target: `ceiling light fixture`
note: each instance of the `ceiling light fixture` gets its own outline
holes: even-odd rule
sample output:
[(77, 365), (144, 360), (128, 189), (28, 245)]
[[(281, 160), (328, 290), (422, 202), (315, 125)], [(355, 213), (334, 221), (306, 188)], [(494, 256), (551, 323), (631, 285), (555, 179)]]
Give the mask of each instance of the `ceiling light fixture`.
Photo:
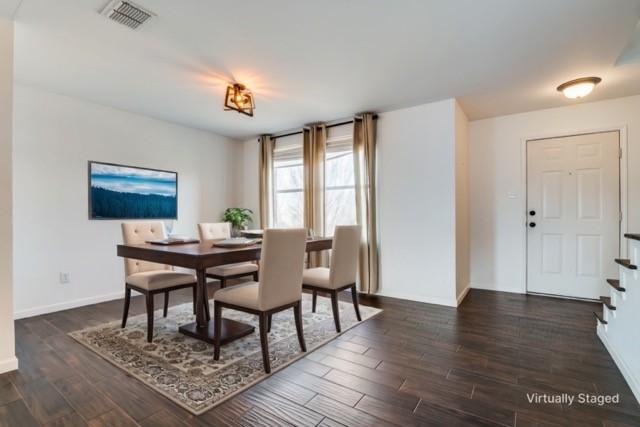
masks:
[(564, 83), (557, 87), (558, 91), (563, 93), (567, 98), (572, 99), (581, 98), (591, 93), (596, 85), (601, 82), (602, 79), (598, 77), (585, 77), (572, 80)]
[(253, 116), (253, 111), (255, 107), (253, 95), (243, 84), (235, 83), (231, 85), (228, 85), (225, 98), (224, 107), (225, 111), (233, 110), (249, 116)]

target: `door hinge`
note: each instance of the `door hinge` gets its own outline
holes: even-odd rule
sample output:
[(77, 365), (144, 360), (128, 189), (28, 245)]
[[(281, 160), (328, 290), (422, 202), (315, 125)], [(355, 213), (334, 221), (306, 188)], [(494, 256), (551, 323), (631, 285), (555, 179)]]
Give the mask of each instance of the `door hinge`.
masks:
[(620, 146), (619, 151), (619, 158), (622, 159), (622, 153), (623, 155), (622, 150), (622, 149)]

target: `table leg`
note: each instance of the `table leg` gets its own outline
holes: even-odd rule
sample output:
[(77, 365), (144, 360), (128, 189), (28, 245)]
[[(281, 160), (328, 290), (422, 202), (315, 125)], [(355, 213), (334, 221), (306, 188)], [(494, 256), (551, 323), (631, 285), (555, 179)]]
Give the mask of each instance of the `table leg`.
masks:
[(206, 311), (205, 304), (208, 304), (208, 300), (206, 300), (206, 269), (196, 269), (197, 281), (197, 286), (196, 309), (196, 321), (198, 328), (204, 328), (208, 326), (208, 320), (206, 315)]
[[(197, 276), (196, 309), (196, 322), (179, 326), (179, 332), (194, 338), (213, 344), (215, 343), (215, 325), (213, 320), (208, 318), (208, 301), (206, 289), (206, 269), (200, 269), (195, 271)], [(220, 328), (221, 333), (220, 344), (223, 345), (245, 336), (254, 332), (255, 328), (251, 325), (229, 319), (222, 318)]]

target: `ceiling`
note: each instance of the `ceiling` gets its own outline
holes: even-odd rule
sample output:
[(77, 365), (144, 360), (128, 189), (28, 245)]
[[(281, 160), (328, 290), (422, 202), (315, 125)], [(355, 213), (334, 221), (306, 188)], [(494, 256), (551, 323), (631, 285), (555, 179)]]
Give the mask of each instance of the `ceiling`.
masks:
[(21, 1), (22, 0), (0, 0), (0, 16), (3, 17), (12, 17), (17, 9)]
[[(17, 82), (238, 138), (295, 128), (310, 122), (343, 118), (364, 110), (383, 111), (454, 97), (458, 98), (469, 117), (473, 119), (571, 104), (554, 90), (560, 82), (592, 74), (604, 78), (588, 101), (640, 93), (640, 59), (634, 31), (640, 15), (640, 0), (386, 0), (240, 0), (139, 0), (135, 1), (158, 15), (136, 32), (98, 15), (108, 0), (22, 0), (14, 16), (16, 22), (15, 73)], [(255, 94), (257, 109), (253, 118), (222, 110), (223, 93), (228, 81), (244, 82)], [(0, 0), (0, 14), (14, 9), (20, 1)]]

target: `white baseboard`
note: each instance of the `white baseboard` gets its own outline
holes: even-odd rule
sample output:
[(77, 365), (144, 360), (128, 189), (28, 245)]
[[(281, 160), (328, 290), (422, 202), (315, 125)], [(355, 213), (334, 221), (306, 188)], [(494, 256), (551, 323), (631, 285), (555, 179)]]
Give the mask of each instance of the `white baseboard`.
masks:
[(489, 291), (503, 292), (521, 294), (526, 294), (526, 289), (519, 289), (502, 287), (498, 285), (494, 284), (487, 284), (471, 283), (470, 288), (474, 289), (491, 290)]
[(417, 295), (381, 291), (376, 293), (376, 295), (393, 298), (425, 303), (448, 306), (453, 307), (457, 307), (457, 301), (453, 298), (449, 299), (443, 298), (425, 297)]
[(48, 305), (42, 306), (19, 310), (14, 313), (14, 320), (41, 315), (74, 308), (99, 303), (124, 298), (124, 291), (120, 291), (114, 293), (85, 298)]
[(8, 359), (2, 360), (0, 362), (0, 374), (1, 374), (12, 371), (17, 370), (19, 365), (17, 357), (13, 357)]
[(606, 334), (603, 330), (603, 326), (599, 325), (597, 327), (597, 334), (600, 339), (618, 367), (622, 374), (637, 400), (640, 404), (640, 379), (634, 378), (629, 368), (625, 362), (610, 344), (607, 339)]
[(457, 299), (457, 306), (459, 306), (460, 305), (467, 295), (472, 286), (468, 285), (463, 290), (458, 296)]

